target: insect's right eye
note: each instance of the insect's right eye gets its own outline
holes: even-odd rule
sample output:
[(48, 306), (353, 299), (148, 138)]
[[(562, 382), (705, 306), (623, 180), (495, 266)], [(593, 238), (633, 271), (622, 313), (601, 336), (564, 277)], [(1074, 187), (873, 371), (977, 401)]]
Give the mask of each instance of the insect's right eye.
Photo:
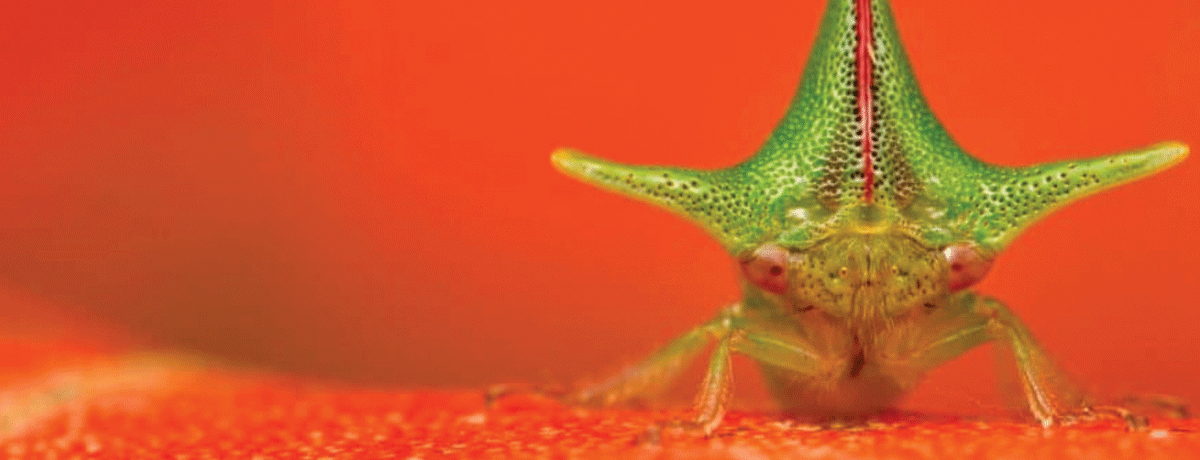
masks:
[(951, 292), (967, 288), (983, 279), (990, 269), (993, 261), (971, 245), (956, 245), (945, 248), (943, 252), (949, 266), (949, 273), (948, 286)]
[(756, 249), (748, 260), (742, 260), (741, 265), (742, 272), (749, 282), (764, 290), (778, 294), (783, 294), (787, 289), (787, 269), (788, 251), (781, 247), (770, 244), (766, 244)]

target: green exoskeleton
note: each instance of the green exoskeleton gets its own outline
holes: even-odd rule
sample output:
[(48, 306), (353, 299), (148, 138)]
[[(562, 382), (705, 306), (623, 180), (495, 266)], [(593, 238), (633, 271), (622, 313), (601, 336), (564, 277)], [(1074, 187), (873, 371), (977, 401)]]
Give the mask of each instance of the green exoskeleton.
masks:
[(759, 151), (741, 164), (715, 171), (617, 164), (565, 149), (553, 154), (554, 166), (577, 179), (669, 209), (701, 225), (741, 263), (745, 296), (711, 320), (673, 340), (643, 362), (573, 396), (579, 401), (611, 403), (650, 394), (715, 342), (696, 406), (698, 425), (710, 433), (722, 420), (731, 388), (730, 356), (736, 352), (757, 361), (776, 399), (787, 412), (817, 418), (858, 417), (887, 408), (933, 368), (984, 342), (997, 341), (1012, 353), (1030, 412), (1045, 426), (1063, 422), (1090, 411), (1084, 397), (1055, 366), (1021, 321), (1000, 302), (966, 289), (986, 275), (993, 258), (1032, 223), (1071, 201), (1164, 169), (1186, 158), (1187, 146), (1170, 142), (1111, 156), (1014, 168), (986, 164), (964, 153), (935, 118), (918, 89), (885, 0), (830, 0), (799, 88), (786, 115)]

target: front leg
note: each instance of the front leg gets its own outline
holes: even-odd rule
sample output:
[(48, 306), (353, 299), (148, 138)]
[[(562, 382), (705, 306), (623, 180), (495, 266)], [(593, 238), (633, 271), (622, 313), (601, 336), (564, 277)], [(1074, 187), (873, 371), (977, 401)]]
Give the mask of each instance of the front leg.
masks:
[(725, 336), (732, 317), (739, 308), (737, 304), (723, 309), (717, 317), (674, 339), (644, 360), (597, 384), (585, 388), (571, 395), (568, 399), (578, 402), (605, 405), (611, 405), (657, 394), (666, 388), (690, 362), (696, 358), (706, 345), (714, 339)]
[[(985, 331), (1007, 349), (1012, 355), (1029, 409), (1044, 427), (1067, 421), (1075, 417), (1092, 413), (1092, 408), (1084, 392), (1070, 380), (1066, 373), (1060, 369), (1037, 343), (1028, 329), (1007, 307), (994, 298), (971, 296), (973, 301), (972, 312), (987, 320)], [(1127, 414), (1121, 413), (1128, 423), (1132, 420)]]
[(936, 312), (922, 328), (924, 333), (910, 333), (908, 345), (889, 358), (895, 375), (919, 375), (989, 340), (995, 340), (1012, 356), (1029, 410), (1044, 427), (1067, 421), (1073, 417), (1093, 413), (1084, 394), (1052, 360), (1036, 341), (1026, 326), (1006, 307), (995, 299), (966, 292), (951, 297), (944, 310)]
[(710, 436), (723, 419), (732, 391), (731, 354), (737, 352), (758, 362), (776, 367), (789, 373), (790, 378), (800, 381), (831, 383), (846, 367), (849, 357), (830, 352), (815, 345), (811, 339), (799, 334), (795, 330), (760, 319), (743, 318), (735, 308), (723, 324), (724, 331), (713, 354), (700, 392), (696, 400), (696, 414), (695, 425)]
[(731, 357), (733, 353), (741, 353), (757, 361), (771, 364), (787, 370), (802, 378), (824, 378), (837, 363), (826, 357), (805, 338), (792, 332), (750, 320), (743, 315), (739, 304), (724, 309), (717, 317), (675, 339), (642, 362), (601, 383), (584, 389), (575, 394), (572, 399), (583, 402), (615, 403), (649, 395), (666, 386), (702, 349), (709, 341), (715, 339), (717, 344), (713, 352), (699, 393), (696, 399), (694, 424), (707, 435), (711, 434), (723, 419), (732, 391)]

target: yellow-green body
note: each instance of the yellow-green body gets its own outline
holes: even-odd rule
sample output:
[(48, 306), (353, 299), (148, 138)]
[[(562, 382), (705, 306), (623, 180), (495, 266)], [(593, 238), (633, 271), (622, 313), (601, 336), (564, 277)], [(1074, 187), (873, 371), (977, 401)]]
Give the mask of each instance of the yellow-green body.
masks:
[(738, 352), (758, 361), (775, 397), (789, 413), (816, 418), (856, 417), (885, 409), (911, 388), (930, 369), (985, 341), (997, 340), (1012, 352), (1031, 412), (1045, 425), (1088, 411), (1083, 395), (1057, 370), (1020, 321), (996, 300), (972, 294), (967, 288), (985, 275), (992, 259), (1030, 224), (1068, 202), (1169, 167), (1186, 157), (1187, 146), (1169, 142), (1113, 156), (1015, 168), (985, 164), (960, 149), (929, 110), (911, 72), (885, 0), (830, 0), (798, 91), (785, 117), (755, 155), (736, 166), (710, 172), (671, 167), (621, 165), (563, 149), (552, 156), (555, 166), (573, 177), (668, 209), (701, 225), (743, 265), (743, 301), (722, 310), (714, 319), (681, 336), (639, 365), (575, 395), (577, 400), (609, 403), (647, 394), (664, 383), (711, 342), (716, 343), (697, 404), (697, 422), (710, 433), (721, 421), (730, 390), (729, 354)]

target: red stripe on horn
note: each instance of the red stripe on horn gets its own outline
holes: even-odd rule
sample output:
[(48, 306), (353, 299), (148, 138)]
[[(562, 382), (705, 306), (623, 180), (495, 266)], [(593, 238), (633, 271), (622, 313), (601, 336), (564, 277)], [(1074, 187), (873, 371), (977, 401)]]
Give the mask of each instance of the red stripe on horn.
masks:
[(872, 66), (871, 51), (873, 42), (871, 9), (870, 0), (856, 0), (856, 23), (857, 41), (856, 60), (858, 91), (857, 98), (857, 105), (862, 133), (862, 147), (864, 175), (864, 200), (869, 203), (873, 201), (874, 174), (872, 156), (872, 143), (871, 134), (873, 125), (872, 100)]

